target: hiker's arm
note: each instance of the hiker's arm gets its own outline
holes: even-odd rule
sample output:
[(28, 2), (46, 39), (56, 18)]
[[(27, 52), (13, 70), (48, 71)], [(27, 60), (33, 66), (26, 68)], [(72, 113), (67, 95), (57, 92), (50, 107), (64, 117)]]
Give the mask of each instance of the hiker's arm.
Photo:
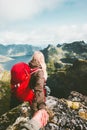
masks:
[(31, 120), (23, 124), (23, 122), (20, 127), (21, 127), (20, 130), (39, 130), (39, 129), (44, 127), (46, 125), (49, 118), (49, 116), (46, 110), (42, 109), (36, 112)]
[(23, 124), (23, 122), (20, 129), (21, 130), (39, 130), (40, 129), (39, 124), (36, 120), (31, 119), (31, 120)]
[(44, 76), (44, 74), (42, 70), (41, 70), (37, 72), (36, 77), (36, 83), (34, 88), (35, 94), (35, 98), (34, 102), (36, 102), (38, 106), (38, 110), (39, 109), (45, 108), (46, 104), (45, 105), (45, 100), (44, 87), (44, 82), (45, 84), (44, 79), (43, 74)]

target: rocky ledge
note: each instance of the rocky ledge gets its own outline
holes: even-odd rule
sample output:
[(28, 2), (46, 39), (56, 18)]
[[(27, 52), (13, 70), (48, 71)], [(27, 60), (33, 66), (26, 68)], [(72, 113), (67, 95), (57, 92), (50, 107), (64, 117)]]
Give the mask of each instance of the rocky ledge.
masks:
[[(50, 117), (49, 121), (46, 127), (45, 126), (45, 130), (87, 130), (87, 96), (85, 96), (77, 92), (73, 91), (72, 91), (68, 98), (68, 99), (63, 98), (61, 99), (56, 98), (51, 96), (47, 97), (47, 102), (46, 102), (49, 109), (49, 113)], [(25, 121), (29, 120), (31, 114), (30, 108), (27, 103), (25, 103), (21, 105), (4, 114), (0, 117), (0, 130), (19, 130), (20, 123), (27, 122)], [(25, 114), (21, 113), (22, 108), (26, 108), (27, 110), (27, 115), (25, 118)]]

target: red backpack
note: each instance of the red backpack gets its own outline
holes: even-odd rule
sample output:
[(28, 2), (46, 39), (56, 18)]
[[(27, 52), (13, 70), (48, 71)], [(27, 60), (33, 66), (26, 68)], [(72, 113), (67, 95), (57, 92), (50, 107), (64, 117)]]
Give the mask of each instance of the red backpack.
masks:
[(34, 97), (34, 93), (33, 90), (29, 87), (30, 77), (31, 79), (31, 74), (37, 71), (38, 69), (39, 68), (32, 69), (32, 72), (31, 69), (28, 64), (24, 63), (25, 62), (22, 62), (18, 63), (14, 65), (13, 66), (11, 70), (11, 88), (12, 94), (14, 94), (18, 100), (23, 101), (29, 101), (31, 104)]

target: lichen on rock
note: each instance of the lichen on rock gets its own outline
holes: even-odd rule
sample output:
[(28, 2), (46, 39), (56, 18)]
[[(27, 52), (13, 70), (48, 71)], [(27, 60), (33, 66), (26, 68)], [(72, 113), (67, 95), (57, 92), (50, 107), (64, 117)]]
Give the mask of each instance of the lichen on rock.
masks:
[[(83, 99), (87, 98), (87, 97), (83, 97), (85, 96), (81, 94), (74, 91), (75, 92), (71, 92), (71, 94), (68, 98), (68, 99), (63, 98), (61, 99), (51, 96), (48, 96), (46, 102), (47, 106), (49, 110), (49, 113), (51, 117), (48, 123), (45, 128), (45, 130), (68, 130), (66, 129), (71, 130), (86, 130), (87, 128), (87, 108), (86, 104), (87, 102)], [(31, 117), (31, 111), (28, 103), (23, 103), (25, 104), (22, 104), (6, 113), (7, 114), (2, 115), (0, 119), (0, 130), (19, 130), (20, 125), (21, 121), (23, 124), (23, 122), (27, 122)], [(69, 107), (67, 103), (69, 101), (73, 102), (77, 103), (77, 100), (74, 99), (74, 102), (73, 99), (73, 95), (75, 95), (79, 98), (78, 94), (79, 96), (80, 94), (80, 99), (78, 100), (84, 100), (84, 105), (82, 102), (78, 102), (80, 104), (78, 108), (76, 109), (72, 108), (74, 107)], [(24, 107), (26, 112), (26, 108), (28, 111), (27, 116), (22, 115), (20, 110), (21, 110), (22, 106), (24, 111)]]

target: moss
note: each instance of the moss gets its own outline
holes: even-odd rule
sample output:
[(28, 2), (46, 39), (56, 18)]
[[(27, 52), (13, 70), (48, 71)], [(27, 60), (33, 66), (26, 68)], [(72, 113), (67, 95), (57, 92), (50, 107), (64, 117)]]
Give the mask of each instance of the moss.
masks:
[(0, 81), (0, 115), (1, 115), (7, 111), (9, 110), (10, 96), (10, 86), (9, 82), (4, 82)]

